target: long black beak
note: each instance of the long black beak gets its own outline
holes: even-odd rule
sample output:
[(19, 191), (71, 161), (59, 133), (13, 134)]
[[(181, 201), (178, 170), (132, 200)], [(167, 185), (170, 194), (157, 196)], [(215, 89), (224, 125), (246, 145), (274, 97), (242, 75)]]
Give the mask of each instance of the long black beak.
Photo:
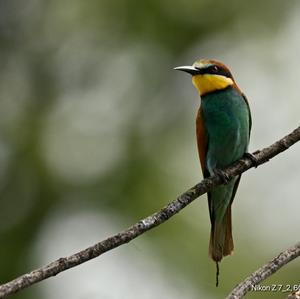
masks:
[(180, 67), (175, 67), (174, 70), (177, 70), (186, 72), (192, 75), (195, 75), (200, 73), (199, 69), (196, 68), (192, 66), (178, 66)]

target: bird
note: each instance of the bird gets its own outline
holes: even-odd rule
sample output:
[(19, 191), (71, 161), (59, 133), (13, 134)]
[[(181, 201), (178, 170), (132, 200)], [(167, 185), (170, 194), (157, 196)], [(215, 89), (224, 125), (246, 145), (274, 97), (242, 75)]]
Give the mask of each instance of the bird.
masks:
[(223, 183), (207, 193), (210, 220), (211, 224), (209, 247), (209, 255), (216, 264), (217, 271), (216, 276), (216, 286), (218, 286), (219, 264), (224, 257), (232, 254), (234, 249), (232, 233), (232, 219), (231, 208), (240, 181), (241, 175), (235, 177), (229, 180), (226, 174), (222, 169), (246, 155), (252, 159), (256, 159), (248, 151), (252, 122), (251, 117), (251, 113), (248, 101), (246, 97), (238, 86), (231, 72), (227, 66), (220, 61), (207, 59), (201, 59), (189, 66), (181, 66), (173, 69), (185, 72), (191, 75), (193, 84), (199, 93), (201, 101), (196, 118), (196, 130), (197, 144), (201, 167), (204, 178), (215, 175), (220, 177)]

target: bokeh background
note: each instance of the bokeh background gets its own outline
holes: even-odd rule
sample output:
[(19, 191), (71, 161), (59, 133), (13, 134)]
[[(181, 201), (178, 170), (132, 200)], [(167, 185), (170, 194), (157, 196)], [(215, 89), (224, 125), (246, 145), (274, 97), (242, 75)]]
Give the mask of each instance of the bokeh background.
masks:
[[(174, 66), (190, 64), (198, 58), (217, 58), (229, 65), (241, 88), (247, 95), (252, 109), (253, 125), (250, 150), (254, 150), (270, 144), (299, 125), (300, 97), (299, 83), (300, 73), (300, 2), (295, 0), (285, 1), (149, 0), (91, 0), (87, 1), (48, 0), (0, 0), (0, 193), (0, 279), (2, 283), (54, 259), (71, 254), (123, 229), (160, 208), (179, 194), (201, 180), (195, 137), (195, 115), (200, 101), (188, 75), (171, 70)], [(235, 254), (222, 262), (220, 287), (215, 289), (215, 265), (208, 257), (209, 220), (206, 196), (202, 197), (168, 222), (128, 244), (56, 277), (45, 281), (12, 297), (17, 298), (71, 298), (75, 299), (154, 298), (223, 298), (233, 287), (257, 268), (288, 247), (299, 241), (299, 211), (300, 145), (296, 145), (267, 164), (244, 174), (233, 207)], [(262, 284), (300, 284), (300, 261), (296, 260)], [(284, 298), (287, 294), (251, 292), (247, 298)]]

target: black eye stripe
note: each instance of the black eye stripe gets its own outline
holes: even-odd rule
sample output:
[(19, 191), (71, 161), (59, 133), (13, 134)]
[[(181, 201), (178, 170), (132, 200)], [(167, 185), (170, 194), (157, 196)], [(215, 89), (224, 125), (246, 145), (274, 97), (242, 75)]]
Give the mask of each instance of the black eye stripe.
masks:
[(199, 73), (202, 74), (213, 74), (225, 76), (231, 78), (232, 78), (232, 76), (230, 72), (225, 69), (215, 65), (213, 65), (203, 68), (195, 68), (199, 69)]

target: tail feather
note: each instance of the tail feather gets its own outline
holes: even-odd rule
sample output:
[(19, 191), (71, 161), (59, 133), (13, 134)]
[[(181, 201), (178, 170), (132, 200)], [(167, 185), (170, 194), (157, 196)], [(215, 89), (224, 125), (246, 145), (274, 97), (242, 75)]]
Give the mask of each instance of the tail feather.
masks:
[(214, 219), (212, 223), (210, 239), (209, 250), (209, 254), (213, 260), (217, 262), (221, 261), (223, 257), (232, 254), (234, 247), (232, 233), (231, 209), (231, 205), (229, 205), (222, 220), (223, 221), (218, 222)]

